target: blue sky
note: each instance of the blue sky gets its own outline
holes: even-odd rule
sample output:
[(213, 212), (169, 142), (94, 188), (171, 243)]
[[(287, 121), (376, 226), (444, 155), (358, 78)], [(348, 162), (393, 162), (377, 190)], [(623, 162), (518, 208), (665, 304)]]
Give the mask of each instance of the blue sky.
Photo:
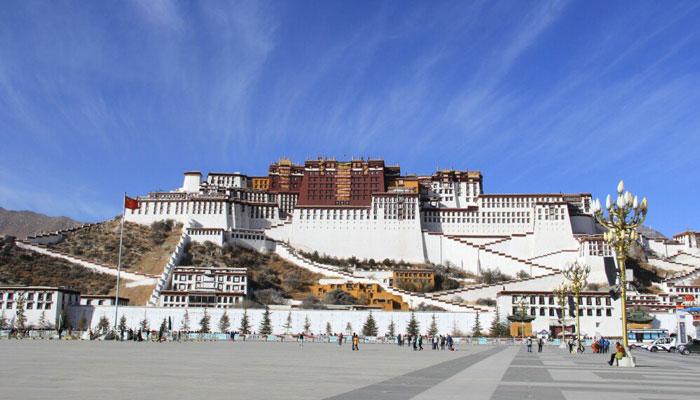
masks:
[(688, 1), (587, 1), (569, 2), (521, 1), (427, 1), (181, 2), (151, 1), (39, 2), (1, 2), (0, 11), (0, 206), (95, 221), (120, 214), (122, 191), (138, 196), (154, 190), (179, 188), (184, 170), (266, 173), (268, 164), (282, 155), (303, 162), (307, 156), (381, 156), (390, 164), (400, 163), (403, 172), (432, 173), (437, 166), (482, 170), (485, 190), (490, 193), (587, 192), (602, 198), (624, 178), (630, 191), (650, 198), (648, 224), (668, 235), (687, 229), (700, 229), (700, 216), (696, 204), (700, 195), (700, 3)]

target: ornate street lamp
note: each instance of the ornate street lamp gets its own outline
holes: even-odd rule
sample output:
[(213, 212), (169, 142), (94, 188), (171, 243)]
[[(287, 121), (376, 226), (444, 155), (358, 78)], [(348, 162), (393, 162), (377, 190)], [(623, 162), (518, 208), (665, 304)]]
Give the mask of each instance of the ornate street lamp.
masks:
[(609, 213), (606, 218), (600, 202), (597, 198), (593, 206), (594, 214), (598, 223), (608, 228), (608, 232), (604, 232), (604, 240), (616, 250), (618, 261), (617, 271), (619, 278), (619, 285), (621, 289), (622, 325), (623, 346), (628, 350), (627, 318), (626, 301), (626, 274), (625, 263), (628, 251), (632, 243), (638, 239), (637, 227), (641, 225), (645, 219), (647, 211), (647, 201), (646, 197), (639, 203), (637, 196), (633, 196), (629, 191), (624, 192), (624, 184), (621, 180), (617, 188), (618, 194), (617, 202), (612, 202), (610, 195), (607, 196), (605, 207)]
[(565, 323), (565, 309), (570, 291), (566, 283), (562, 282), (562, 283), (558, 285), (553, 288), (553, 293), (557, 299), (557, 303), (561, 310), (560, 323), (561, 321), (562, 345), (565, 340), (565, 330), (566, 332)]
[(580, 346), (580, 297), (579, 295), (581, 290), (587, 286), (587, 279), (591, 270), (590, 266), (581, 264), (575, 262), (567, 265), (562, 272), (565, 278), (570, 281), (569, 287), (575, 296), (576, 308), (576, 325), (577, 340)]

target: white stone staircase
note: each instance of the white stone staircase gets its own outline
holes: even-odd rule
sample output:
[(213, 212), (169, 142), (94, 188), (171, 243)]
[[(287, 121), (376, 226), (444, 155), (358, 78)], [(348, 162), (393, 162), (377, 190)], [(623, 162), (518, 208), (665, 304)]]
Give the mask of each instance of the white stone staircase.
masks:
[[(175, 249), (161, 275), (156, 282), (156, 286), (154, 289), (148, 302), (148, 306), (156, 306), (161, 293), (170, 283), (172, 278), (172, 274), (175, 268), (184, 254), (186, 247), (190, 240), (188, 232), (188, 228), (183, 228), (179, 241)], [(191, 227), (192, 222), (188, 223)]]
[[(97, 272), (115, 276), (117, 275), (117, 267), (101, 263), (92, 262), (76, 256), (50, 249), (44, 245), (17, 240), (16, 243), (18, 247), (56, 258), (62, 259), (71, 263), (91, 270)], [(157, 276), (138, 272), (133, 272), (122, 270), (119, 274), (125, 279), (136, 281), (141, 281), (150, 280), (154, 282), (156, 281)]]
[(441, 299), (430, 294), (425, 294), (406, 291), (386, 284), (378, 280), (371, 279), (366, 277), (357, 277), (334, 266), (318, 263), (308, 259), (297, 252), (290, 246), (283, 242), (276, 240), (275, 253), (284, 259), (294, 264), (302, 267), (312, 272), (319, 273), (330, 277), (341, 278), (356, 283), (375, 284), (380, 286), (389, 293), (401, 296), (403, 300), (414, 307), (416, 307), (422, 304), (443, 308), (447, 311), (466, 312), (487, 312), (487, 309), (475, 306), (447, 300)]

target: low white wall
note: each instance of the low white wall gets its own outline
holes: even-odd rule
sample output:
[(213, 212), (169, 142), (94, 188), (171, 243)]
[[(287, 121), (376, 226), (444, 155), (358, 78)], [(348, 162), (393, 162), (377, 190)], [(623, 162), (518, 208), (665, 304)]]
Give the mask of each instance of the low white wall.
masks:
[[(307, 316), (311, 324), (310, 332), (317, 333), (326, 333), (326, 325), (329, 321), (334, 332), (345, 332), (346, 324), (351, 323), (354, 332), (360, 333), (370, 311), (297, 310), (271, 310), (272, 329), (275, 334), (285, 333), (284, 326), (290, 313), (292, 317), (292, 327), (289, 332), (296, 333), (303, 331)], [(174, 331), (181, 329), (186, 308), (138, 307), (126, 306), (119, 308), (119, 320), (122, 315), (126, 316), (127, 326), (138, 329), (141, 320), (147, 319), (151, 329), (158, 329), (163, 319), (171, 318)], [(472, 331), (477, 313), (425, 312), (415, 312), (416, 318), (420, 325), (420, 331), (425, 334), (430, 326), (434, 314), (440, 334), (451, 333), (455, 324), (464, 334)], [(75, 306), (70, 308), (71, 321), (77, 323), (84, 313), (91, 327), (95, 327), (102, 316), (106, 316), (112, 325), (114, 317), (114, 306)], [(411, 312), (378, 312), (371, 312), (377, 323), (380, 335), (384, 335), (391, 321), (395, 324), (397, 333), (406, 331), (406, 327), (411, 317)], [(188, 308), (190, 330), (198, 330), (200, 321), (206, 309), (200, 308)], [(264, 309), (248, 309), (247, 314), (253, 330), (259, 331)], [(244, 309), (226, 309), (233, 330), (239, 330)], [(207, 313), (211, 316), (210, 328), (214, 331), (218, 331), (218, 323), (225, 309), (207, 309)], [(479, 313), (480, 323), (483, 330), (487, 331), (494, 316), (491, 312)]]

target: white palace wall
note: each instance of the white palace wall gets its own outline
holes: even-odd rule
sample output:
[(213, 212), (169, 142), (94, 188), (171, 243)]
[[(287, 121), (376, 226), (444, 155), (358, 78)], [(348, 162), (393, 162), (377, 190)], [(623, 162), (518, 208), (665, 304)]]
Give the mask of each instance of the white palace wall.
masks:
[[(326, 332), (326, 324), (330, 321), (333, 332), (345, 332), (347, 322), (351, 323), (354, 332), (360, 333), (370, 311), (303, 310), (271, 310), (272, 329), (274, 334), (286, 333), (284, 326), (290, 313), (292, 317), (291, 333), (302, 333), (307, 316), (311, 325), (310, 332), (318, 334)], [(147, 319), (151, 329), (157, 330), (163, 320), (171, 318), (174, 331), (181, 329), (185, 310), (188, 310), (190, 330), (198, 330), (205, 308), (174, 308), (121, 306), (119, 310), (119, 320), (124, 314), (128, 328), (138, 328), (142, 320)], [(440, 335), (452, 332), (455, 325), (464, 333), (472, 332), (477, 313), (455, 312), (415, 312), (415, 316), (420, 325), (420, 332), (426, 334), (431, 324), (434, 314)], [(84, 313), (90, 327), (95, 328), (100, 318), (104, 316), (113, 324), (114, 314), (114, 306), (73, 306), (69, 310), (71, 321), (78, 322)], [(371, 312), (377, 323), (380, 335), (384, 335), (391, 321), (395, 324), (397, 332), (405, 332), (412, 312)], [(225, 309), (231, 324), (231, 330), (239, 330), (244, 311), (243, 309)], [(259, 331), (264, 311), (263, 309), (247, 309), (247, 313), (253, 331)], [(212, 331), (218, 331), (218, 324), (224, 309), (205, 309), (211, 317), (210, 327)], [(479, 313), (480, 324), (485, 332), (490, 326), (494, 313), (490, 312)]]
[(381, 211), (376, 219), (371, 218), (355, 219), (338, 219), (300, 219), (298, 208), (294, 213), (294, 218), (291, 227), (291, 232), (288, 238), (290, 245), (304, 251), (317, 251), (321, 254), (326, 254), (343, 258), (356, 257), (360, 259), (369, 259), (373, 258), (378, 261), (387, 258), (419, 263), (424, 261), (419, 221), (418, 219), (407, 219), (401, 220), (385, 219)]

